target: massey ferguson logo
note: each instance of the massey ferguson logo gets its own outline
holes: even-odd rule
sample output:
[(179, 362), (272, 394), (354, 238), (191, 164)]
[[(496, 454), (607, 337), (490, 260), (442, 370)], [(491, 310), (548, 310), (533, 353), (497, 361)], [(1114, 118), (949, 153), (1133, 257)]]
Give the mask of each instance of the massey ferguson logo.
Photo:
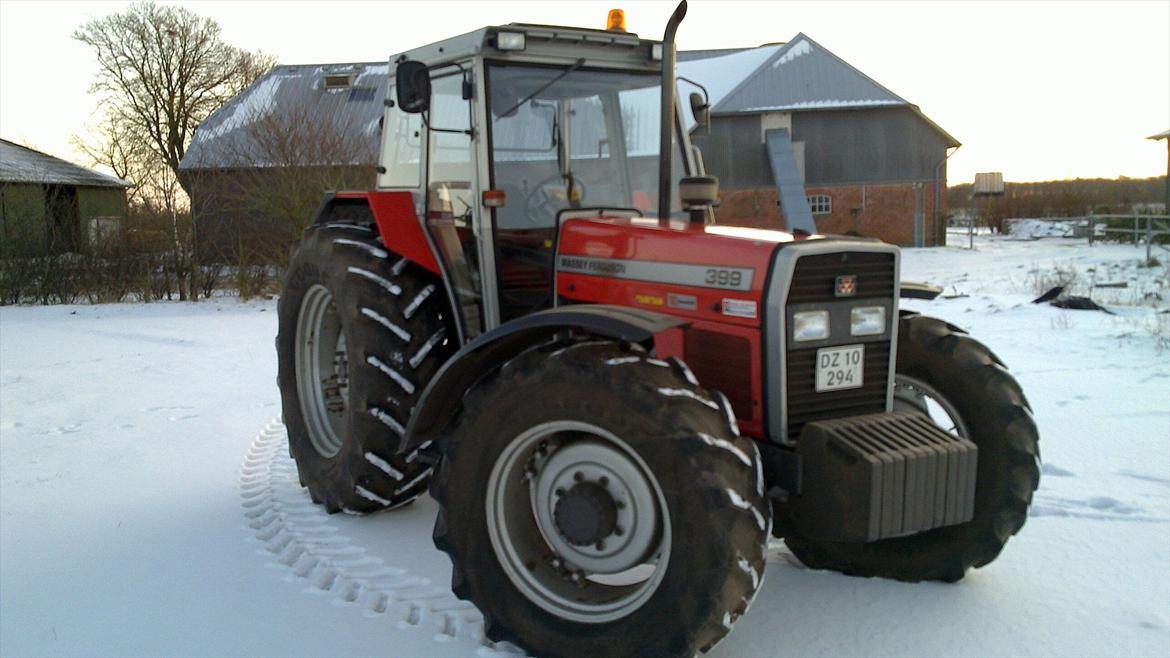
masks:
[(856, 275), (844, 275), (836, 277), (835, 290), (835, 297), (853, 297), (856, 293)]

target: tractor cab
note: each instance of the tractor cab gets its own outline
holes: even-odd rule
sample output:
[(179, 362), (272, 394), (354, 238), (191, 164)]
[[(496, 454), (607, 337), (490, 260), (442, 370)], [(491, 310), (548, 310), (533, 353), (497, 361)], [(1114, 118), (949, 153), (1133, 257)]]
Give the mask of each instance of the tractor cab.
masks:
[(660, 204), (663, 62), (663, 44), (620, 31), (514, 24), (483, 29), (393, 57), (392, 84), (384, 115), (379, 189), (410, 191), (429, 238), (440, 253), (469, 336), (554, 304), (553, 261), (559, 223), (568, 217), (588, 214), (612, 217), (660, 216), (663, 206), (672, 217), (687, 218), (678, 198), (679, 179), (702, 173), (677, 110), (665, 119), (672, 123), (668, 204)]

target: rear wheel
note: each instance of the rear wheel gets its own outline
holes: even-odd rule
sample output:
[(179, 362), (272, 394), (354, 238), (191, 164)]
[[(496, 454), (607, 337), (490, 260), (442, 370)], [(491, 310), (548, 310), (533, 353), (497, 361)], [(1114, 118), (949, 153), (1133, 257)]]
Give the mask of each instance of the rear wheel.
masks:
[(700, 388), (681, 363), (666, 363), (608, 342), (553, 343), (524, 352), (467, 393), (462, 412), (440, 442), (441, 461), (430, 491), (440, 506), (433, 539), (451, 557), (453, 591), (482, 610), (488, 638), (513, 642), (539, 656), (692, 655), (717, 643), (746, 610), (761, 583), (770, 512), (763, 494), (759, 457), (753, 443), (736, 435), (723, 396)]
[(941, 428), (973, 441), (979, 449), (974, 517), (968, 523), (939, 528), (919, 534), (869, 543), (826, 542), (795, 536), (786, 537), (786, 543), (800, 561), (812, 568), (836, 570), (850, 575), (887, 577), (905, 581), (941, 580), (951, 582), (961, 579), (969, 568), (985, 566), (996, 558), (1010, 537), (1021, 529), (1040, 477), (1038, 435), (1029, 404), (1015, 379), (1009, 374), (1001, 361), (985, 346), (938, 319), (910, 315), (900, 320), (895, 383), (895, 409), (918, 411), (929, 415)]
[(312, 227), (291, 261), (278, 305), (279, 325), (277, 344), (283, 417), (302, 484), (307, 487), (313, 500), (324, 505), (328, 511), (370, 512), (406, 504), (424, 492), (429, 471), (416, 454), (397, 454), (399, 441), (419, 395), (431, 377), (454, 350), (456, 340), (448, 331), (439, 289), (428, 273), (384, 248), (372, 226), (363, 224), (328, 224)]

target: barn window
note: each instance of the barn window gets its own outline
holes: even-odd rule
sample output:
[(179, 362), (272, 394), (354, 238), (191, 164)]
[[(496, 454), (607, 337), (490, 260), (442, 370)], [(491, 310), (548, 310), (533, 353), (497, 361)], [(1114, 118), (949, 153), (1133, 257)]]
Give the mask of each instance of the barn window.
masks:
[(812, 214), (831, 214), (832, 210), (832, 198), (828, 195), (808, 195), (807, 200)]
[(324, 77), (324, 89), (329, 90), (346, 89), (351, 87), (353, 80), (353, 75), (348, 73), (343, 74), (326, 74)]

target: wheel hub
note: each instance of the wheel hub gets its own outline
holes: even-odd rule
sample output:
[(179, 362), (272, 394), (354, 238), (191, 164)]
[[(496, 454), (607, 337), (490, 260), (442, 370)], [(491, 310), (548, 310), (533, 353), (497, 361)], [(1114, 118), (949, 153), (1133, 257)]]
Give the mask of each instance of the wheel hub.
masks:
[(332, 295), (325, 286), (318, 284), (309, 288), (304, 295), (298, 315), (295, 337), (295, 361), (298, 395), (311, 443), (322, 457), (331, 458), (339, 452), (343, 443), (346, 403), (348, 396), (348, 366), (344, 332)]
[(637, 566), (647, 559), (656, 542), (660, 520), (651, 485), (642, 470), (620, 450), (602, 441), (588, 440), (573, 440), (549, 445), (546, 457), (539, 457), (530, 465), (535, 474), (530, 484), (531, 497), (539, 529), (558, 558), (572, 571), (580, 570), (592, 574), (614, 574)]
[(590, 482), (580, 482), (563, 494), (555, 504), (553, 515), (557, 530), (570, 544), (577, 546), (596, 545), (614, 532), (617, 524), (617, 505), (607, 490), (601, 485)]
[(671, 550), (671, 528), (664, 495), (651, 471), (628, 443), (602, 428), (581, 421), (560, 420), (537, 424), (516, 437), (498, 456), (488, 480), (485, 508), (491, 545), (513, 584), (538, 606), (563, 618), (599, 624), (621, 618), (647, 601), (664, 577)]

